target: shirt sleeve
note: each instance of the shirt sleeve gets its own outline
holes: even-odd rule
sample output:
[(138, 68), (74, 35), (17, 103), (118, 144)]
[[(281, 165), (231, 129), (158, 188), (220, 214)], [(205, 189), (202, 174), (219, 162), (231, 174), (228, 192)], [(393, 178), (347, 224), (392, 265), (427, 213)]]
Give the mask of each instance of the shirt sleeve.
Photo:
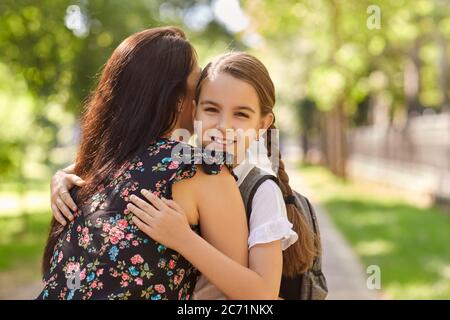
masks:
[(271, 180), (265, 180), (257, 190), (253, 199), (252, 206), (252, 210), (250, 218), (250, 229), (248, 241), (249, 249), (257, 244), (268, 243), (278, 240), (282, 240), (282, 250), (286, 249), (298, 240), (298, 234), (291, 228), (294, 226), (290, 222), (287, 217), (286, 207), (284, 201), (281, 191), (277, 184)]

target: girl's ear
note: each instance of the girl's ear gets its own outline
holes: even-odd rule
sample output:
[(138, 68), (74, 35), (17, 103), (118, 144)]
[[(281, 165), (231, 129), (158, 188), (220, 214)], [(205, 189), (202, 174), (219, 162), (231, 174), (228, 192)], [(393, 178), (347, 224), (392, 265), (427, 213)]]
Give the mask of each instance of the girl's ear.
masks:
[(274, 116), (273, 113), (268, 113), (268, 114), (262, 117), (260, 121), (260, 129), (265, 130), (267, 130), (272, 124), (274, 120)]

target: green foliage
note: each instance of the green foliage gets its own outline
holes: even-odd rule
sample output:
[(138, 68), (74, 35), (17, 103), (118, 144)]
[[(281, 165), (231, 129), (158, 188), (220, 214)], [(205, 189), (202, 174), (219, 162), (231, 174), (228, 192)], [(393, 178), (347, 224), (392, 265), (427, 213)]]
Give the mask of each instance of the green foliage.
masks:
[[(388, 95), (392, 98), (391, 108), (406, 108), (403, 83), (404, 67), (415, 41), (419, 40), (423, 45), (421, 52), (422, 75), (420, 101), (425, 106), (440, 107), (443, 102), (438, 83), (438, 47), (436, 35), (450, 39), (450, 9), (447, 1), (409, 0), (394, 1), (390, 0), (367, 1), (329, 0), (279, 1), (253, 0), (244, 2), (256, 30), (261, 33), (266, 41), (266, 46), (261, 48), (266, 54), (278, 57), (278, 64), (287, 64), (286, 68), (274, 67), (275, 72), (282, 72), (283, 85), (279, 85), (281, 101), (292, 105), (294, 101), (308, 97), (316, 102), (317, 107), (324, 112), (333, 109), (340, 100), (344, 99), (345, 109), (349, 118), (357, 114), (358, 105), (368, 97), (379, 94)], [(370, 5), (376, 5), (381, 11), (380, 29), (367, 28), (367, 22), (374, 13), (367, 10)], [(374, 72), (386, 79), (376, 87), (372, 86), (371, 79)]]

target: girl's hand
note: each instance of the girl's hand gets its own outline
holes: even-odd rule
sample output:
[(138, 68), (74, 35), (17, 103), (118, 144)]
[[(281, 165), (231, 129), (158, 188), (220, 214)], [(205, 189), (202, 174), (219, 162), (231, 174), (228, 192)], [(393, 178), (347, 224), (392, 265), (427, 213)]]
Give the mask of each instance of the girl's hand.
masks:
[(156, 241), (174, 250), (178, 251), (181, 245), (186, 242), (193, 231), (192, 230), (183, 209), (174, 201), (163, 198), (161, 199), (143, 188), (140, 193), (151, 203), (147, 202), (134, 195), (130, 196), (131, 203), (127, 204), (127, 209), (134, 214), (132, 220), (140, 230)]
[(73, 165), (63, 170), (58, 170), (52, 178), (50, 186), (51, 196), (51, 207), (54, 218), (61, 224), (65, 226), (67, 224), (66, 217), (69, 221), (73, 221), (73, 216), (72, 212), (76, 211), (77, 207), (70, 195), (69, 190), (76, 186), (82, 187), (86, 184), (82, 179), (74, 174), (72, 174), (73, 170)]

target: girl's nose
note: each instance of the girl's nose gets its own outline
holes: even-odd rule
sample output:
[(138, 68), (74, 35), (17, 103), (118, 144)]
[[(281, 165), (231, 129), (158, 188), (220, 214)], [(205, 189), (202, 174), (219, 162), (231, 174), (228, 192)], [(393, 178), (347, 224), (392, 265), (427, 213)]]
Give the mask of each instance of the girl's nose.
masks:
[(232, 123), (230, 118), (226, 115), (222, 115), (220, 118), (218, 125), (218, 129), (224, 133), (225, 135), (226, 130), (232, 128)]

